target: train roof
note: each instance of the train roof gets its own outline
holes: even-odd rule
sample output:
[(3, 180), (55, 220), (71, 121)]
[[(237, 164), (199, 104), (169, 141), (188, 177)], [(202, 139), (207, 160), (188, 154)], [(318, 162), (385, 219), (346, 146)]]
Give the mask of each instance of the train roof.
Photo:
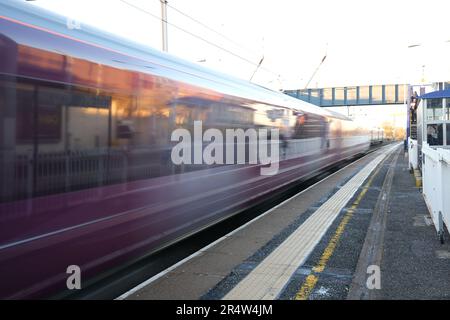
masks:
[[(163, 76), (178, 81), (191, 83), (200, 86), (229, 95), (256, 101), (300, 110), (317, 114), (352, 121), (348, 117), (322, 108), (256, 84), (192, 63), (175, 56), (129, 40), (88, 25), (83, 25), (79, 28), (68, 28), (68, 18), (19, 0), (0, 0), (0, 6), (2, 14), (14, 19), (67, 36), (135, 57), (141, 60), (177, 71)], [(148, 69), (142, 68), (139, 72), (149, 73)], [(197, 77), (197, 81), (193, 77)]]

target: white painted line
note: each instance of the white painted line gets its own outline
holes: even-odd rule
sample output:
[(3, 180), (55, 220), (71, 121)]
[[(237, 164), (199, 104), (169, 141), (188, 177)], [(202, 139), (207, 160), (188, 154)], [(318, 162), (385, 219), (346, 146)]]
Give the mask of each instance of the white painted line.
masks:
[(223, 300), (271, 300), (276, 298), (280, 293), (298, 267), (302, 265), (344, 207), (372, 172), (398, 145), (384, 151), (362, 169), (321, 206), (304, 222), (280, 245), (230, 291)]
[[(136, 292), (162, 277), (183, 264), (198, 256), (205, 251), (241, 230), (275, 210), (281, 206), (297, 197), (306, 192), (320, 183), (335, 175), (344, 170), (348, 167), (357, 163), (361, 161), (370, 155), (373, 155), (370, 153), (366, 155), (342, 168), (328, 176), (289, 198), (246, 223), (234, 230), (194, 253), (166, 269), (155, 275), (126, 292), (119, 296), (114, 300), (123, 300), (130, 296)], [(385, 146), (374, 152), (374, 153), (379, 152), (383, 149), (388, 148)]]

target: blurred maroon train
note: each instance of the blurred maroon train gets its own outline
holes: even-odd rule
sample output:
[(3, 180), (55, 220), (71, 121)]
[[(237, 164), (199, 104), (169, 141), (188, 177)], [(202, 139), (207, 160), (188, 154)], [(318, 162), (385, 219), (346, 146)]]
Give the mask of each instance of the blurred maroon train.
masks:
[[(0, 1), (0, 298), (48, 297), (66, 290), (67, 269), (68, 265), (79, 265), (82, 271), (82, 286), (86, 286), (112, 270), (151, 253), (252, 206), (299, 179), (304, 179), (341, 160), (365, 152), (370, 145), (370, 132), (344, 117), (273, 91), (201, 67), (88, 27), (71, 29), (64, 18), (19, 1)], [(222, 131), (226, 128), (278, 128), (282, 134), (280, 171), (274, 176), (261, 176), (259, 165), (173, 165), (170, 156), (172, 131), (177, 128), (192, 130), (194, 120), (202, 120), (204, 129), (216, 128)]]

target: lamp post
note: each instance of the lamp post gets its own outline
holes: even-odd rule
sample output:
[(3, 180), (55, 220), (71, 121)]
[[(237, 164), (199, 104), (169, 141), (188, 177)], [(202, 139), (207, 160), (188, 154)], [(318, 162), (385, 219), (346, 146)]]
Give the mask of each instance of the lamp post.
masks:
[[(410, 76), (408, 73), (408, 69), (409, 65), (407, 60), (407, 63), (405, 71), (405, 75), (404, 96), (404, 103), (406, 111), (407, 116), (406, 119), (407, 122), (406, 127), (406, 138), (407, 142), (411, 134), (411, 129), (410, 125), (411, 121), (410, 107), (411, 103), (410, 98), (410, 93), (411, 81)], [(421, 44), (415, 43), (416, 44), (411, 44), (407, 46), (407, 49), (415, 48), (421, 46)], [(407, 149), (408, 145), (405, 141), (405, 149), (406, 147)]]

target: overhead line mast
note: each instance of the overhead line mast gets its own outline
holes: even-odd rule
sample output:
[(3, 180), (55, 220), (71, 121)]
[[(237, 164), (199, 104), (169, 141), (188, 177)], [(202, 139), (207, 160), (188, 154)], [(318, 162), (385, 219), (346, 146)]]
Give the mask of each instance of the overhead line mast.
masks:
[(161, 4), (161, 12), (162, 32), (162, 49), (164, 52), (168, 52), (168, 42), (167, 23), (167, 0), (160, 0)]

